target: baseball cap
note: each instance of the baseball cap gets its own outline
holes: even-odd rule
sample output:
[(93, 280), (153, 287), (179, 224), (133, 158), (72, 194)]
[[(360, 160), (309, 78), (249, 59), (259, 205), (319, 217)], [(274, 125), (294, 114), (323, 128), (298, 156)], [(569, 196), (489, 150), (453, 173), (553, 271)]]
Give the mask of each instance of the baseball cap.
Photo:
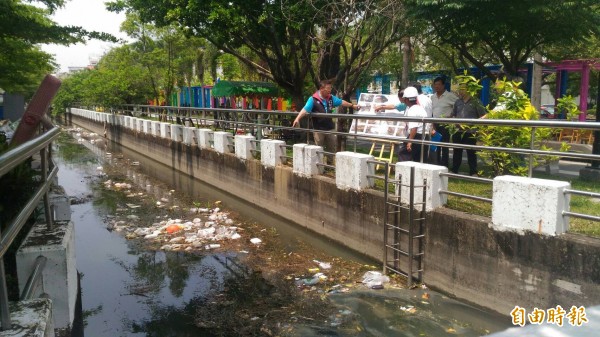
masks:
[(403, 99), (404, 98), (414, 98), (418, 96), (418, 92), (416, 88), (414, 87), (408, 87), (404, 89)]

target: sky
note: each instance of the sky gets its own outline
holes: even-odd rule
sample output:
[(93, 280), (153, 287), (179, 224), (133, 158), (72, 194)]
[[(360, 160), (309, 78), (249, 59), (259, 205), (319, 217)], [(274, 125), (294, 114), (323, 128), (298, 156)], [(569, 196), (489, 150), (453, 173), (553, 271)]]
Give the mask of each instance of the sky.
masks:
[[(104, 4), (107, 0), (68, 0), (63, 8), (56, 11), (52, 18), (56, 22), (61, 25), (66, 26), (71, 25), (76, 26), (80, 26), (89, 31), (96, 31), (109, 33), (119, 38), (126, 38), (125, 34), (119, 32), (119, 28), (125, 17), (124, 13), (116, 14), (106, 10)], [(41, 49), (55, 56), (55, 61), (59, 66), (60, 72), (66, 72), (70, 66), (77, 67), (83, 67), (90, 64), (90, 57), (98, 59), (113, 46), (117, 46), (117, 44), (95, 40), (87, 41), (88, 42), (69, 46), (55, 45), (43, 45)]]

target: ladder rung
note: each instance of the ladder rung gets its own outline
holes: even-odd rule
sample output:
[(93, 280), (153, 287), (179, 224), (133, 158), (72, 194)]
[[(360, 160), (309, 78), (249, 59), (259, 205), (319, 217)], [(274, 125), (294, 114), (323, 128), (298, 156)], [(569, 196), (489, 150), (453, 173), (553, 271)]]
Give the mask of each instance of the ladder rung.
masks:
[(408, 278), (409, 276), (408, 274), (401, 271), (388, 266), (385, 266), (385, 268), (390, 270), (396, 273)]
[(408, 253), (400, 249), (388, 246), (387, 244), (386, 247), (393, 251), (400, 253), (406, 256), (408, 256)]
[(400, 227), (391, 226), (390, 225), (388, 229), (392, 229), (401, 231), (402, 232), (407, 234), (409, 231)]

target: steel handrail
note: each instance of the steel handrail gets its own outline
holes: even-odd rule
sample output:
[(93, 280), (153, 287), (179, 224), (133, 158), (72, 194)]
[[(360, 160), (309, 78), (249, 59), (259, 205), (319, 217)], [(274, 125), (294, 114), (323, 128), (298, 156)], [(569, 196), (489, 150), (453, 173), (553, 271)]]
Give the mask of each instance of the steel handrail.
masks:
[(0, 156), (0, 177), (4, 175), (42, 149), (46, 147), (57, 137), (60, 132), (59, 128), (55, 127), (36, 138), (20, 145), (1, 155)]
[[(58, 172), (58, 167), (54, 166), (49, 175), (47, 171), (48, 167), (46, 158), (42, 156), (42, 181), (35, 194), (31, 197), (27, 203), (15, 218), (8, 224), (6, 232), (2, 233), (0, 244), (0, 286), (0, 313), (1, 329), (4, 330), (10, 327), (11, 323), (6, 286), (6, 279), (3, 264), (3, 259), (6, 252), (29, 218), (43, 197), (47, 201), (47, 194)], [(36, 138), (19, 145), (0, 156), (0, 177), (11, 171), (13, 169), (24, 162), (36, 153), (41, 151), (45, 157), (48, 148), (53, 140), (57, 138), (60, 132), (59, 127), (54, 127)], [(38, 280), (38, 277), (33, 276), (32, 282)], [(48, 208), (48, 202), (45, 202), (43, 207)], [(51, 213), (47, 210), (45, 210), (46, 217)], [(44, 269), (42, 265), (34, 270)], [(46, 220), (51, 224), (51, 219)]]

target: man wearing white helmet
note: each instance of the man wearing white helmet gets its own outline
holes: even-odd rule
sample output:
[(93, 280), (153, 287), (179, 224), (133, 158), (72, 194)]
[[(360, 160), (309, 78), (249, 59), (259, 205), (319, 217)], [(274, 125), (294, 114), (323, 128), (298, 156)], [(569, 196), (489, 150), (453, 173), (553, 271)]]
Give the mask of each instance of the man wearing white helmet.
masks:
[[(422, 144), (413, 144), (411, 140), (416, 139), (423, 139), (423, 123), (419, 122), (408, 122), (408, 133), (406, 145), (406, 149), (411, 153), (413, 161), (421, 162), (421, 154)], [(418, 104), (418, 90), (414, 87), (407, 87), (404, 91), (403, 98), (403, 102), (407, 105), (408, 109), (406, 110), (405, 117), (422, 118), (429, 117), (426, 111), (422, 106)], [(427, 158), (428, 146), (423, 146), (424, 151), (423, 158)]]

